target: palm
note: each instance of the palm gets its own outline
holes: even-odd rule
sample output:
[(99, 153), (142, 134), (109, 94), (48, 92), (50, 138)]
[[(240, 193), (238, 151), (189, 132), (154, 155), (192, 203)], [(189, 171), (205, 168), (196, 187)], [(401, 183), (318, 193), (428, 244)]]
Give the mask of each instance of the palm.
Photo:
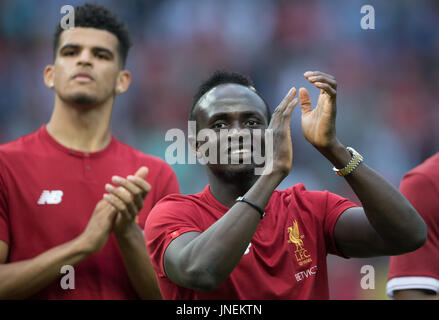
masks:
[(317, 147), (325, 147), (330, 143), (335, 135), (335, 121), (336, 107), (335, 102), (328, 94), (321, 90), (317, 104), (315, 108), (307, 112), (302, 112), (302, 128), (305, 138), (312, 144)]
[(316, 107), (312, 110), (310, 98), (308, 92), (304, 87), (299, 90), (299, 99), (302, 111), (302, 128), (305, 138), (313, 145), (318, 148), (325, 148), (331, 145), (336, 140), (335, 131), (337, 83), (333, 76), (319, 71), (307, 71), (304, 75), (306, 79), (320, 89), (320, 93)]

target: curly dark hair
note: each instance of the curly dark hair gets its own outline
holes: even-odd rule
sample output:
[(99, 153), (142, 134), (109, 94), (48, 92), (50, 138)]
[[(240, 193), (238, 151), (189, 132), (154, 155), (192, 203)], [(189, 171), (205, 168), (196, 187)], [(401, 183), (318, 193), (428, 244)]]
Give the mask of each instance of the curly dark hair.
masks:
[[(131, 46), (131, 42), (129, 34), (124, 24), (118, 20), (115, 14), (104, 7), (96, 4), (85, 3), (83, 5), (75, 7), (74, 15), (75, 21), (75, 27), (85, 27), (105, 30), (115, 35), (119, 41), (118, 50), (121, 62), (122, 69), (125, 65), (129, 49)], [(56, 59), (60, 36), (64, 30), (58, 23), (54, 36), (53, 48), (54, 50), (54, 59)]]
[(190, 114), (190, 120), (194, 120), (194, 110), (202, 96), (215, 87), (222, 84), (237, 84), (245, 86), (249, 88), (255, 92), (263, 101), (267, 109), (267, 118), (269, 123), (271, 119), (271, 112), (268, 104), (264, 98), (254, 87), (253, 81), (249, 77), (239, 73), (222, 70), (217, 70), (206, 80), (200, 85), (195, 95), (194, 95), (191, 109)]

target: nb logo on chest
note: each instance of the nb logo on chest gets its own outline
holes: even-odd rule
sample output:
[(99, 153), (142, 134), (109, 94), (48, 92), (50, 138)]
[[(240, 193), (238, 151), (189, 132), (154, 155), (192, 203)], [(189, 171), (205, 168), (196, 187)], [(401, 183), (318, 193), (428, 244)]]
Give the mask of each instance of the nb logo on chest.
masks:
[(54, 191), (47, 190), (43, 190), (43, 191), (37, 203), (40, 205), (49, 204), (57, 204), (61, 203), (63, 194), (63, 191), (59, 190), (52, 190)]

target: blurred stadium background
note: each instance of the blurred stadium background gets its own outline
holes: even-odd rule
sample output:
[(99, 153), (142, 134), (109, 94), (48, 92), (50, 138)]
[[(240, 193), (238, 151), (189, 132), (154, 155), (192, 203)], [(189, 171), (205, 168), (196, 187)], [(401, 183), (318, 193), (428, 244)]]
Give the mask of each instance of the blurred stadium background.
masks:
[[(403, 174), (439, 149), (439, 59), (439, 1), (354, 1), (192, 0), (110, 0), (95, 1), (106, 6), (118, 14), (131, 32), (134, 45), (129, 55), (127, 67), (133, 74), (133, 83), (127, 94), (117, 97), (112, 126), (116, 137), (147, 153), (164, 158), (166, 148), (171, 144), (163, 139), (168, 129), (179, 128), (187, 132), (187, 119), (192, 97), (199, 83), (216, 69), (221, 68), (241, 72), (251, 76), (273, 110), (291, 86), (312, 88), (304, 81), (303, 73), (308, 70), (320, 70), (334, 75), (338, 82), (338, 106), (337, 135), (343, 144), (353, 146), (364, 155), (366, 162), (397, 187)], [(0, 0), (0, 144), (37, 129), (48, 121), (53, 105), (53, 93), (43, 85), (43, 68), (52, 62), (52, 35), (62, 16), (59, 9), (66, 4), (75, 6), (85, 2), (70, 0)], [(328, 259), (331, 299), (385, 299), (388, 258), (348, 260), (330, 256)], [(293, 170), (280, 189), (302, 181), (309, 190), (330, 190), (359, 203), (345, 182), (331, 172), (331, 165), (304, 140), (300, 126), (300, 111), (298, 107), (293, 114), (292, 129), (294, 152)], [(203, 168), (198, 165), (174, 165), (183, 194), (200, 192), (207, 182)], [(364, 264), (375, 267), (375, 290), (363, 290), (360, 285), (362, 275), (359, 271)], [(367, 3), (375, 8), (375, 30), (362, 30), (360, 9)], [(313, 87), (311, 99), (314, 105), (319, 91)]]

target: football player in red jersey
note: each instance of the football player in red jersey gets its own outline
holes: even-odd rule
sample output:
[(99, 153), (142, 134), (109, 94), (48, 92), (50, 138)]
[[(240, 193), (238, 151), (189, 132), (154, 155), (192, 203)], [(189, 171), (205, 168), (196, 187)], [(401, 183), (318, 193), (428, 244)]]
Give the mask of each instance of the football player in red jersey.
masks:
[[(120, 142), (110, 132), (110, 122), (115, 96), (124, 93), (130, 86), (130, 73), (124, 69), (130, 43), (129, 34), (113, 13), (98, 5), (86, 4), (75, 9), (75, 28), (65, 30), (58, 26), (55, 34), (54, 51), (54, 63), (44, 69), (44, 82), (55, 94), (54, 109), (49, 122), (37, 131), (0, 147), (0, 298), (67, 299), (155, 299), (161, 298), (146, 248), (142, 231), (146, 217), (155, 203), (165, 195), (179, 192), (178, 182), (170, 166), (160, 159), (145, 154)], [(74, 271), (68, 286), (62, 286), (58, 279), (64, 266), (72, 266)]]
[(438, 152), (404, 175), (400, 187), (401, 192), (417, 210), (428, 226), (428, 236), (425, 245), (413, 252), (397, 256), (392, 256), (390, 260), (388, 280), (386, 290), (389, 297), (396, 299), (406, 300), (410, 299), (417, 300), (439, 300), (439, 152)]
[[(307, 191), (302, 183), (282, 191), (275, 189), (291, 171), (293, 154), (290, 132), (290, 117), (298, 101), (295, 97), (296, 89), (292, 88), (270, 118), (267, 104), (246, 77), (234, 73), (218, 72), (200, 86), (199, 92), (195, 96), (190, 118), (196, 120), (197, 130), (212, 129), (215, 138), (195, 144), (198, 153), (206, 143), (229, 156), (237, 152), (241, 159), (252, 157), (257, 139), (252, 139), (253, 145), (233, 144), (233, 136), (242, 133), (256, 135), (256, 129), (272, 129), (273, 135), (272, 169), (259, 176), (254, 175), (255, 163), (208, 163), (206, 167), (209, 184), (201, 193), (193, 195), (171, 195), (161, 200), (153, 209), (148, 217), (145, 228), (148, 250), (157, 273), (162, 294), (165, 299), (329, 299), (326, 256), (329, 253), (347, 257), (367, 257), (399, 254), (415, 250), (424, 244), (426, 237), (426, 224), (403, 195), (379, 175), (363, 163), (361, 155), (352, 148), (347, 148), (337, 139), (335, 127), (337, 83), (333, 76), (317, 71), (305, 72), (305, 78), (320, 90), (317, 106), (312, 109), (309, 94), (303, 87), (298, 91), (302, 112), (302, 131), (308, 142), (333, 164), (336, 172), (345, 178), (363, 204), (362, 208), (339, 196), (328, 192)], [(232, 141), (231, 147), (218, 149), (217, 145), (221, 138), (221, 129), (226, 129)]]

